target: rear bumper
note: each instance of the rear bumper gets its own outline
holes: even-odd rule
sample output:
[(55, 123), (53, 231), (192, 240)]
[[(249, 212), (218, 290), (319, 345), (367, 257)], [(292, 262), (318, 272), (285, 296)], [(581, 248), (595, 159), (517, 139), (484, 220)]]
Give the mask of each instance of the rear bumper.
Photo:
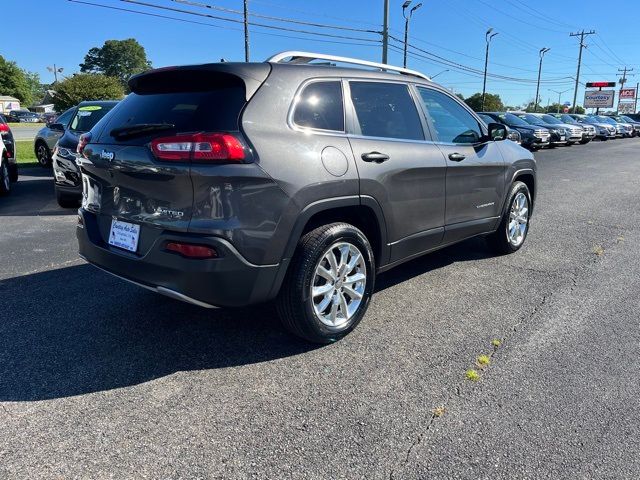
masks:
[[(81, 208), (79, 214), (84, 222), (76, 228), (80, 256), (92, 264), (107, 272), (144, 287), (174, 298), (204, 307), (222, 306), (237, 307), (262, 302), (270, 299), (273, 285), (279, 269), (279, 265), (255, 265), (250, 263), (227, 241), (218, 237), (163, 231), (145, 255), (141, 256), (108, 245), (99, 234), (96, 215)], [(191, 259), (163, 250), (168, 241), (182, 241), (212, 247), (218, 252), (218, 259)]]

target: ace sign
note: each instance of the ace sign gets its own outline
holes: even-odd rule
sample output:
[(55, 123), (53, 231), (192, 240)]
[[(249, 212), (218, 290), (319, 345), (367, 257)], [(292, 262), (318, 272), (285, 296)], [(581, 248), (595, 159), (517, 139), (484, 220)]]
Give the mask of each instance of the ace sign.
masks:
[(620, 90), (619, 97), (620, 100), (629, 100), (631, 101), (635, 100), (636, 96), (636, 89), (634, 88), (626, 88)]

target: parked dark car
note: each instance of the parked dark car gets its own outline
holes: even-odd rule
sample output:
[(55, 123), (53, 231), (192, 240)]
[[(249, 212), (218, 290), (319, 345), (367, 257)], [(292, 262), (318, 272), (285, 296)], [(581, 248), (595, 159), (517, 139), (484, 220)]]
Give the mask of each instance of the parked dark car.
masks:
[(580, 114), (571, 114), (570, 116), (580, 123), (586, 125), (592, 125), (596, 130), (596, 138), (605, 141), (616, 138), (616, 128), (608, 123), (604, 123), (599, 121), (595, 118), (591, 116)]
[[(507, 126), (507, 139), (512, 141), (520, 145), (522, 144), (522, 138), (520, 133), (516, 130), (512, 129)], [(478, 113), (478, 115), (485, 123), (487, 126), (491, 123), (497, 123), (492, 117), (483, 113)]]
[(628, 117), (633, 120), (637, 122), (640, 122), (640, 113), (635, 113), (631, 114), (625, 114), (626, 117)]
[(18, 170), (15, 141), (11, 129), (7, 123), (6, 119), (0, 114), (0, 136), (4, 149), (3, 155), (5, 156), (8, 177), (12, 183), (18, 181)]
[(11, 123), (36, 123), (40, 122), (40, 118), (38, 114), (31, 112), (27, 110), (11, 110), (6, 117), (6, 120)]
[(41, 115), (41, 117), (43, 122), (47, 124), (54, 123), (55, 123), (59, 115), (55, 112), (46, 112)]
[(551, 146), (566, 145), (567, 143), (567, 132), (560, 126), (548, 123), (539, 116), (531, 113), (518, 113), (517, 116), (530, 124), (546, 128), (551, 133), (550, 142)]
[(46, 168), (51, 166), (52, 156), (52, 152), (57, 141), (64, 133), (76, 112), (77, 106), (70, 108), (57, 117), (55, 122), (49, 123), (44, 127), (38, 131), (34, 140), (34, 149), (36, 157), (40, 165)]
[(592, 125), (584, 123), (579, 122), (569, 114), (559, 113), (551, 113), (550, 115), (557, 118), (565, 124), (570, 125), (575, 125), (579, 126), (582, 130), (582, 138), (579, 143), (582, 144), (587, 144), (595, 138), (597, 134), (596, 127)]
[(547, 129), (531, 125), (512, 113), (506, 112), (482, 112), (482, 114), (493, 119), (494, 122), (501, 123), (520, 133), (521, 137), (522, 146), (532, 151), (540, 150), (538, 149), (549, 146), (551, 134)]
[(86, 101), (81, 103), (76, 107), (70, 122), (54, 148), (53, 153), (53, 169), (56, 198), (59, 205), (65, 208), (78, 208), (82, 197), (82, 186), (79, 169), (76, 163), (76, 154), (79, 138), (83, 133), (87, 132), (116, 105), (118, 101)]
[[(263, 63), (220, 63), (155, 69), (129, 79), (130, 94), (79, 141), (84, 191), (76, 230), (81, 258), (109, 272), (167, 296), (202, 306), (240, 306), (274, 299), (286, 328), (311, 342), (334, 342), (352, 330), (364, 316), (374, 290), (375, 274), (434, 250), (482, 234), (497, 252), (510, 253), (520, 249), (527, 235), (536, 192), (536, 163), (531, 153), (507, 139), (504, 124), (486, 124), (459, 99), (418, 72), (356, 60), (304, 52), (284, 52)], [(314, 59), (372, 67), (376, 70), (308, 64)]]

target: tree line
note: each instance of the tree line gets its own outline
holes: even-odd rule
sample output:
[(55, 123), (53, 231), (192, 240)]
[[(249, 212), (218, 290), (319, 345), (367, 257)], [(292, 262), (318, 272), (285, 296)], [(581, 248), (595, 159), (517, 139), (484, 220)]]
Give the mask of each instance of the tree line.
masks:
[(85, 99), (102, 100), (121, 99), (128, 92), (127, 81), (130, 76), (151, 69), (151, 63), (147, 58), (145, 48), (134, 39), (107, 40), (102, 47), (91, 48), (85, 56), (78, 72), (51, 84), (42, 83), (38, 74), (20, 68), (16, 62), (7, 60), (0, 54), (0, 94), (15, 97), (25, 106), (30, 106), (42, 100), (47, 90), (53, 90), (55, 93), (52, 98), (55, 110), (61, 112)]

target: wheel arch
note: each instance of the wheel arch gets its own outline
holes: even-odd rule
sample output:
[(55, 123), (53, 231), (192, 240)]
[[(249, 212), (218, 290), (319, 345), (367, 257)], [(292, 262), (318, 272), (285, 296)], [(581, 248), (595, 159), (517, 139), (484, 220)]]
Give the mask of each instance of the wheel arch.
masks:
[(322, 200), (309, 205), (301, 211), (292, 231), (286, 246), (282, 262), (271, 291), (271, 297), (276, 296), (282, 284), (291, 259), (294, 254), (300, 238), (305, 234), (319, 226), (331, 223), (342, 222), (351, 224), (362, 231), (368, 239), (373, 250), (377, 268), (389, 262), (390, 254), (390, 249), (388, 245), (386, 224), (381, 208), (376, 200), (371, 197), (355, 195)]

